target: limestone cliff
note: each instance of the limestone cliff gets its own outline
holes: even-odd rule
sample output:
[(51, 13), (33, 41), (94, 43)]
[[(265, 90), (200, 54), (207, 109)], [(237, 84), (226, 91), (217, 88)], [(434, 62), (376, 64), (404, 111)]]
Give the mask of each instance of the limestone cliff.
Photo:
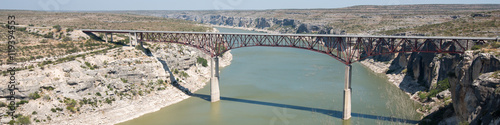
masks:
[(453, 106), (455, 113), (459, 120), (469, 122), (473, 124), (500, 124), (500, 83), (498, 71), (500, 68), (500, 59), (491, 54), (485, 53), (474, 55), (470, 52), (469, 52), (462, 57), (464, 58), (454, 70), (453, 74), (450, 78), (451, 87), (450, 90), (452, 94)]
[(281, 33), (308, 33), (331, 34), (343, 34), (346, 32), (339, 29), (335, 30), (332, 27), (326, 26), (323, 24), (318, 24), (304, 23), (294, 19), (284, 18), (286, 19), (269, 18), (259, 17), (255, 18), (245, 17), (230, 17), (222, 15), (196, 15), (174, 14), (165, 16), (169, 18), (174, 18), (187, 20), (194, 21), (207, 24), (229, 26), (250, 28), (265, 29), (270, 30), (277, 31)]
[(500, 63), (500, 59), (492, 53), (481, 53), (478, 51), (467, 51), (463, 54), (445, 54), (423, 53), (405, 53), (377, 56), (373, 57), (361, 62), (377, 72), (387, 74), (390, 81), (412, 96), (411, 98), (421, 103), (423, 107), (418, 110), (427, 115), (422, 121), (427, 123), (454, 124), (461, 122), (465, 122), (473, 124), (500, 124), (500, 82), (499, 77)]

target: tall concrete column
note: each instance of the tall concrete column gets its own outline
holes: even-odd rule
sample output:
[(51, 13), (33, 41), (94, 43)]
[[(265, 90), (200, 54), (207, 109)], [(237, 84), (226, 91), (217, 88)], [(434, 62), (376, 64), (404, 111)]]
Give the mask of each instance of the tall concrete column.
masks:
[(104, 38), (106, 43), (108, 43), (108, 36), (107, 38), (108, 34), (109, 33), (104, 33)]
[(114, 34), (110, 33), (110, 42), (113, 42), (113, 35)]
[(133, 46), (132, 41), (133, 41), (132, 38), (132, 33), (129, 33), (129, 47), (132, 47)]
[(345, 81), (344, 96), (343, 113), (343, 119), (346, 120), (350, 119), (351, 117), (351, 65), (347, 65), (345, 69)]
[[(135, 45), (138, 45), (138, 41), (137, 34), (138, 33), (134, 32), (134, 39)], [(141, 43), (141, 47), (144, 47), (142, 45)]]
[(211, 60), (211, 93), (211, 102), (216, 102), (220, 100), (219, 82), (219, 61), (217, 56), (216, 56), (212, 59)]

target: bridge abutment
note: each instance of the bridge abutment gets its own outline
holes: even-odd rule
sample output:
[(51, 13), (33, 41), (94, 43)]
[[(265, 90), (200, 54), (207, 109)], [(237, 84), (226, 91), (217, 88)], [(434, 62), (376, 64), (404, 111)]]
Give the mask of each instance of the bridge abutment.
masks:
[(217, 56), (216, 56), (212, 59), (211, 60), (211, 81), (210, 85), (211, 89), (211, 102), (216, 102), (220, 100), (219, 82), (219, 60)]
[(344, 96), (343, 113), (343, 119), (346, 120), (350, 119), (351, 117), (351, 83), (351, 65), (347, 65), (345, 69), (345, 81)]

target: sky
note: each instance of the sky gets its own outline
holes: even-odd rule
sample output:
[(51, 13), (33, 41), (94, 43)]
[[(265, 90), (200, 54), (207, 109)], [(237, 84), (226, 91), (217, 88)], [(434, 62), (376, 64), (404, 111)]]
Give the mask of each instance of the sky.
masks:
[(419, 4), (500, 4), (500, 0), (0, 0), (0, 9), (32, 10), (59, 11), (91, 11), (114, 10), (254, 10), (277, 9), (302, 9), (325, 8), (339, 8), (360, 5), (396, 5)]

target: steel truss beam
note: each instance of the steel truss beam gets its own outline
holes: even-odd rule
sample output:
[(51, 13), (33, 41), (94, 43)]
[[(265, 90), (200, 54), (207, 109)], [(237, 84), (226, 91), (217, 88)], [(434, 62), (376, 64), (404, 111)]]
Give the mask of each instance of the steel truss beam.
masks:
[(264, 34), (224, 33), (211, 33), (189, 32), (146, 31), (122, 30), (81, 30), (85, 32), (124, 33), (136, 33), (140, 35), (137, 39), (141, 41), (150, 42), (164, 42), (181, 44), (191, 46), (199, 49), (213, 57), (218, 56), (229, 50), (239, 48), (257, 46), (282, 47), (289, 47), (309, 50), (326, 54), (334, 58), (347, 65), (348, 65), (368, 57), (378, 55), (394, 53), (419, 52), (438, 53), (462, 53), (469, 49), (473, 45), (478, 42), (494, 41), (498, 38), (459, 37), (419, 37), (411, 36), (407, 37), (401, 36), (364, 36), (342, 35), (304, 34)]

